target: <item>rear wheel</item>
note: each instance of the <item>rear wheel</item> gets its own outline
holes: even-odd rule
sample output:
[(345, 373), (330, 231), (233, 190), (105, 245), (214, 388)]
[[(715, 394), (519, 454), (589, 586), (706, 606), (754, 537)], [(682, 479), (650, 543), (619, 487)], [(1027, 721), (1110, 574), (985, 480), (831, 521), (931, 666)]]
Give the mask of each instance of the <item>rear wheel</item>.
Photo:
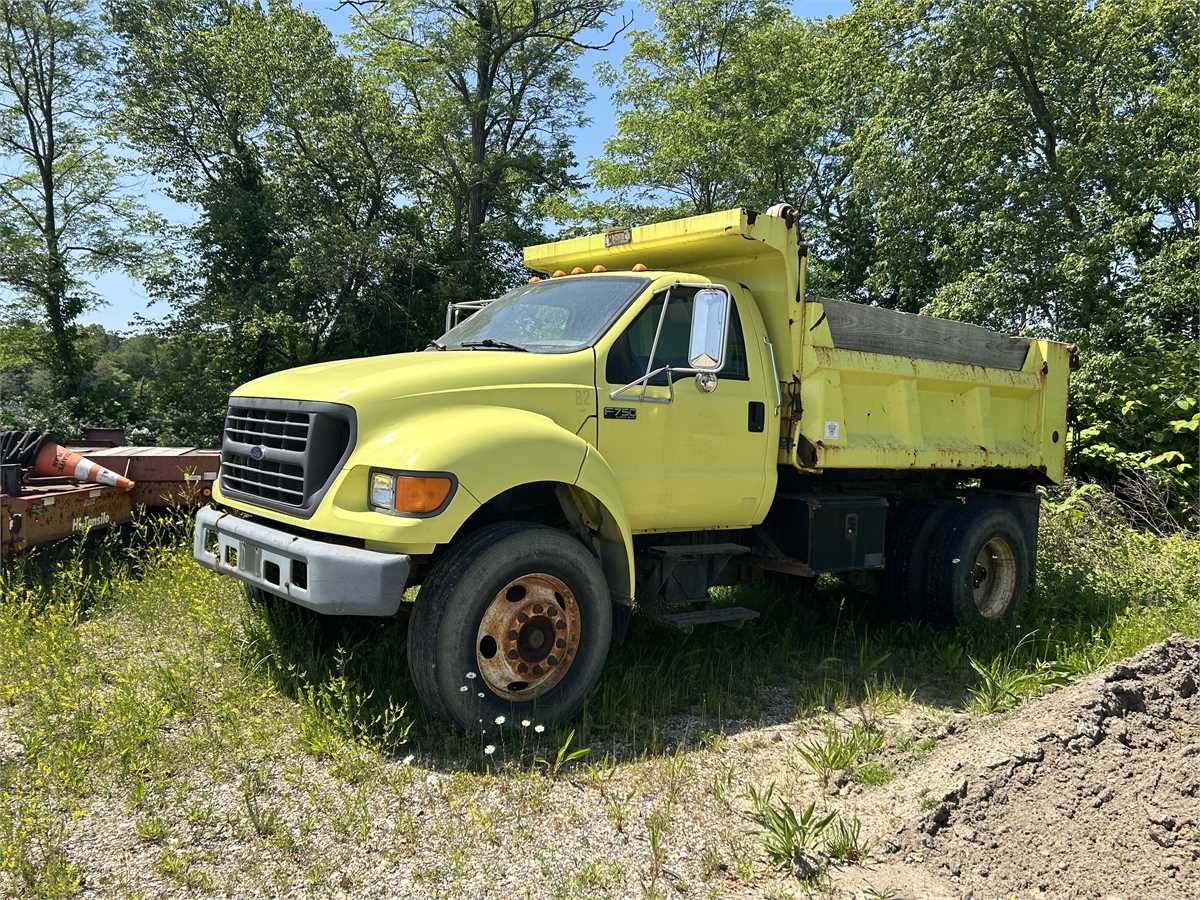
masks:
[(926, 584), (933, 611), (938, 619), (969, 627), (985, 627), (1011, 619), (1028, 589), (1031, 575), (1029, 568), (1029, 539), (1021, 522), (1011, 509), (991, 501), (971, 501), (946, 519), (932, 543)]
[(562, 531), (539, 525), (512, 522), (489, 526), (466, 536), (439, 560), (422, 587), (411, 618), (408, 639), (410, 668), (418, 694), (427, 707), (467, 729), (492, 728), (499, 716), (534, 719), (545, 724), (560, 721), (574, 713), (595, 686), (605, 662), (611, 637), (612, 609), (606, 583), (598, 561), (579, 541)]
[(942, 527), (946, 516), (955, 509), (946, 502), (920, 502), (903, 509), (888, 533), (887, 568), (881, 579), (881, 601), (890, 614), (900, 619), (920, 619), (929, 617), (929, 603), (927, 594), (928, 560), (931, 541)]

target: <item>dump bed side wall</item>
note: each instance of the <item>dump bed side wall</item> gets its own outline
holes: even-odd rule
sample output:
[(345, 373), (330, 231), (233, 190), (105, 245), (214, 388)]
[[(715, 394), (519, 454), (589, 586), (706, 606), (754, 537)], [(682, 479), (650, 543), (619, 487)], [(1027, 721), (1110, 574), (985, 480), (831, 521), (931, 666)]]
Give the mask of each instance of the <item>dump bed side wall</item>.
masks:
[[(964, 324), (861, 307), (854, 314), (852, 333), (844, 319), (831, 330), (830, 321), (839, 319), (835, 301), (806, 301), (800, 340), (801, 371), (789, 422), (792, 441), (784, 451), (786, 461), (802, 469), (912, 469), (1025, 471), (1045, 481), (1058, 482), (1063, 478), (1069, 349), (1059, 342), (978, 335)], [(966, 362), (973, 356), (987, 365)], [(859, 347), (893, 351), (874, 352)]]

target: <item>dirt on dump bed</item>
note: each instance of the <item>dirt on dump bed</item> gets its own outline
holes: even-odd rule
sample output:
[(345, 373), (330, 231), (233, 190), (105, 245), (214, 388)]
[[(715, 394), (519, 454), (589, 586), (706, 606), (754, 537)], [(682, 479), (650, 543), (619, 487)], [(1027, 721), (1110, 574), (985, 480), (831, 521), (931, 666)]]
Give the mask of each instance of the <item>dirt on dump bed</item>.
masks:
[(976, 896), (1169, 897), (1195, 896), (1200, 874), (1200, 642), (1174, 637), (1028, 706), (995, 727), (974, 729), (956, 746), (944, 745), (913, 778), (921, 779), (932, 796), (941, 802), (909, 819), (886, 849), (891, 851), (889, 867), (922, 869), (955, 894)]

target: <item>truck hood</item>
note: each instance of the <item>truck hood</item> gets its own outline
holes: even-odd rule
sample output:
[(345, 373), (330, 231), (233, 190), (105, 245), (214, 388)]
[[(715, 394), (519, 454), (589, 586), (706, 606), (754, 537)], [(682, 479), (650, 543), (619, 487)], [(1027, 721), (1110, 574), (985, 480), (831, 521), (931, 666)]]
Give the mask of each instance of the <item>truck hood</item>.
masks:
[(594, 388), (594, 350), (588, 348), (568, 354), (543, 354), (493, 350), (457, 350), (414, 352), (322, 363), (277, 372), (245, 383), (233, 395), (346, 403), (361, 410), (374, 404), (388, 405), (390, 401), (466, 391), (509, 391), (521, 388)]

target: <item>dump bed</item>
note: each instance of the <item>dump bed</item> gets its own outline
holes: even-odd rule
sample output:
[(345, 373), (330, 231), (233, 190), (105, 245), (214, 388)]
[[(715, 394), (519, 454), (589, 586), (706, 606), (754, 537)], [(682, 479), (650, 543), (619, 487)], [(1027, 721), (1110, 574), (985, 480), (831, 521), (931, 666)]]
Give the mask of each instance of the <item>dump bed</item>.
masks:
[(736, 209), (657, 224), (623, 229), (526, 248), (525, 263), (532, 270), (547, 273), (602, 265), (611, 271), (641, 263), (651, 270), (688, 272), (752, 292), (774, 349), (782, 390), (780, 462), (810, 471), (829, 469), (941, 469), (966, 471), (1007, 470), (1024, 472), (1055, 483), (1063, 477), (1069, 347), (1059, 342), (1007, 336), (961, 322), (903, 313), (858, 303), (805, 297), (807, 247), (788, 218)]

